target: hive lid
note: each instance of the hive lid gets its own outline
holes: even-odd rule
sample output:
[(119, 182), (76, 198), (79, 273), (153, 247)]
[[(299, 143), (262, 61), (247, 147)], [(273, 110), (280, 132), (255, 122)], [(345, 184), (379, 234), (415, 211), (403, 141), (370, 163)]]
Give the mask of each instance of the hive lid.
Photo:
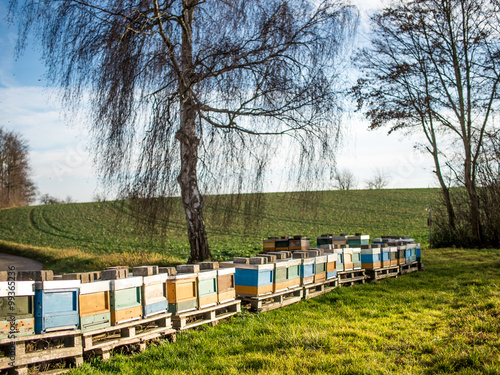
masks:
[(51, 281), (36, 281), (35, 284), (35, 289), (40, 290), (49, 290), (68, 289), (72, 289), (79, 288), (81, 284), (81, 280), (53, 280)]
[(141, 276), (134, 276), (123, 279), (113, 280), (110, 280), (110, 287), (111, 291), (113, 291), (142, 286), (143, 282), (143, 277)]
[(103, 280), (99, 281), (96, 281), (88, 283), (85, 283), (81, 284), (80, 289), (80, 294), (89, 294), (103, 292), (110, 291), (110, 281), (108, 280)]
[(158, 274), (157, 274), (149, 276), (143, 276), (143, 284), (145, 285), (149, 285), (156, 284), (165, 283), (169, 275), (166, 273), (160, 273)]
[(217, 270), (217, 274), (220, 276), (231, 274), (234, 274), (236, 269), (233, 267), (228, 267), (226, 268), (220, 268)]
[(10, 286), (8, 281), (2, 281), (0, 284), (0, 297), (9, 297), (9, 292), (12, 293), (13, 291), (15, 296), (34, 296), (34, 281), (17, 281), (12, 284), (10, 281)]
[(320, 255), (322, 256), (317, 256), (315, 259), (317, 264), (322, 263), (326, 263), (327, 261), (327, 256), (325, 255)]
[(213, 279), (217, 277), (217, 270), (206, 270), (208, 271), (204, 271), (197, 274), (198, 279), (201, 280)]

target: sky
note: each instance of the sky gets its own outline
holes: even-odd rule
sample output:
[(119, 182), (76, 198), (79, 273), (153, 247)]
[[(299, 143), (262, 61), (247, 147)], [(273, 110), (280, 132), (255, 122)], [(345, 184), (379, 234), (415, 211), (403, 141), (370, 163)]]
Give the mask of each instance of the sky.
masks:
[[(0, 125), (7, 130), (19, 132), (30, 144), (30, 159), (33, 175), (33, 180), (37, 186), (40, 194), (48, 194), (63, 199), (69, 196), (76, 202), (89, 202), (102, 189), (98, 187), (98, 176), (94, 170), (92, 162), (93, 158), (89, 150), (90, 139), (86, 129), (78, 120), (63, 117), (59, 100), (52, 92), (44, 78), (45, 68), (41, 60), (39, 51), (32, 45), (19, 57), (15, 58), (15, 47), (17, 35), (16, 28), (8, 24), (3, 17), (6, 13), (7, 0), (0, 0), (0, 83)], [(358, 181), (357, 188), (366, 188), (365, 180), (372, 177), (377, 168), (387, 171), (392, 177), (388, 188), (436, 187), (432, 172), (432, 161), (428, 156), (414, 150), (414, 145), (418, 138), (398, 133), (387, 135), (387, 129), (368, 131), (368, 122), (358, 113), (344, 123), (344, 141), (338, 151), (338, 168), (351, 170)], [(368, 13), (381, 6), (382, 0), (358, 0), (353, 2), (360, 8), (362, 20), (358, 36), (358, 43), (365, 43), (369, 31), (367, 23)], [(286, 181), (281, 181), (278, 186), (286, 185)]]

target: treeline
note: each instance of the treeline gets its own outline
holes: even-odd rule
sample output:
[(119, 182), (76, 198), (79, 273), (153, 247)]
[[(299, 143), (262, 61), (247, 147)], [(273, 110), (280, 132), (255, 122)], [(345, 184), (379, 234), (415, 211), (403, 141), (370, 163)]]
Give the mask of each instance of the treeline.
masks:
[(31, 170), (29, 164), (28, 155), (29, 147), (27, 141), (21, 137), (18, 133), (7, 131), (0, 127), (0, 208), (26, 205), (31, 203), (35, 200), (36, 194), (36, 186), (30, 178)]

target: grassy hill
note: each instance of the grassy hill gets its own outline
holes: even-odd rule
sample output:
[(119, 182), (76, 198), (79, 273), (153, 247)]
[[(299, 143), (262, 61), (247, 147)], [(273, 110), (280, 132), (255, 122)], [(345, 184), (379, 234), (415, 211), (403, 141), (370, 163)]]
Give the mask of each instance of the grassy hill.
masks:
[[(390, 190), (329, 191), (302, 193), (277, 193), (260, 195), (258, 210), (252, 203), (256, 197), (252, 195), (244, 195), (235, 203), (234, 196), (206, 197), (206, 221), (212, 254), (218, 259), (252, 255), (261, 249), (263, 238), (270, 236), (299, 234), (309, 236), (314, 244), (316, 236), (325, 233), (366, 233), (374, 237), (386, 234), (407, 234), (425, 243), (427, 238), (426, 209), (436, 201), (439, 191), (435, 189), (396, 189)], [(185, 221), (179, 198), (172, 201), (173, 210), (166, 230), (159, 229), (151, 230), (146, 224), (146, 218), (137, 220), (129, 202), (116, 202), (69, 204), (14, 208), (0, 211), (0, 251), (21, 254), (46, 262), (46, 267), (57, 271), (90, 270), (118, 263), (133, 265), (147, 263), (163, 265), (185, 262), (190, 251), (185, 228)]]

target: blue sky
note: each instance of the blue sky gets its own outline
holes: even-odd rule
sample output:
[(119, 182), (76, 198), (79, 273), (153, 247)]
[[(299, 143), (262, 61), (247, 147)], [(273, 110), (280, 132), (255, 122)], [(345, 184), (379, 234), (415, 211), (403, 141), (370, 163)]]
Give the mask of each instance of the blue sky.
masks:
[[(8, 25), (3, 16), (0, 20), (0, 99), (0, 125), (7, 129), (20, 132), (30, 143), (30, 157), (34, 180), (41, 194), (47, 193), (60, 198), (68, 196), (79, 202), (91, 201), (95, 193), (100, 191), (97, 185), (97, 176), (93, 171), (91, 155), (88, 150), (89, 138), (87, 131), (76, 118), (67, 119), (63, 117), (58, 99), (44, 78), (45, 69), (40, 59), (40, 54), (32, 45), (16, 60), (14, 55), (17, 32), (16, 28)], [(376, 168), (382, 168), (390, 172), (393, 178), (389, 186), (393, 188), (424, 187), (435, 186), (430, 158), (413, 150), (413, 145), (418, 139), (406, 136), (400, 133), (387, 136), (387, 130), (367, 131), (368, 123), (358, 115), (345, 123), (344, 144), (339, 150), (338, 167), (350, 169), (358, 179), (358, 188), (364, 188), (366, 179), (372, 176)], [(366, 12), (380, 5), (376, 0), (358, 0), (357, 3), (366, 20)], [(0, 15), (6, 15), (6, 0), (0, 0)], [(364, 26), (360, 32), (359, 39), (362, 43), (367, 31)], [(279, 186), (287, 185), (282, 180)]]

